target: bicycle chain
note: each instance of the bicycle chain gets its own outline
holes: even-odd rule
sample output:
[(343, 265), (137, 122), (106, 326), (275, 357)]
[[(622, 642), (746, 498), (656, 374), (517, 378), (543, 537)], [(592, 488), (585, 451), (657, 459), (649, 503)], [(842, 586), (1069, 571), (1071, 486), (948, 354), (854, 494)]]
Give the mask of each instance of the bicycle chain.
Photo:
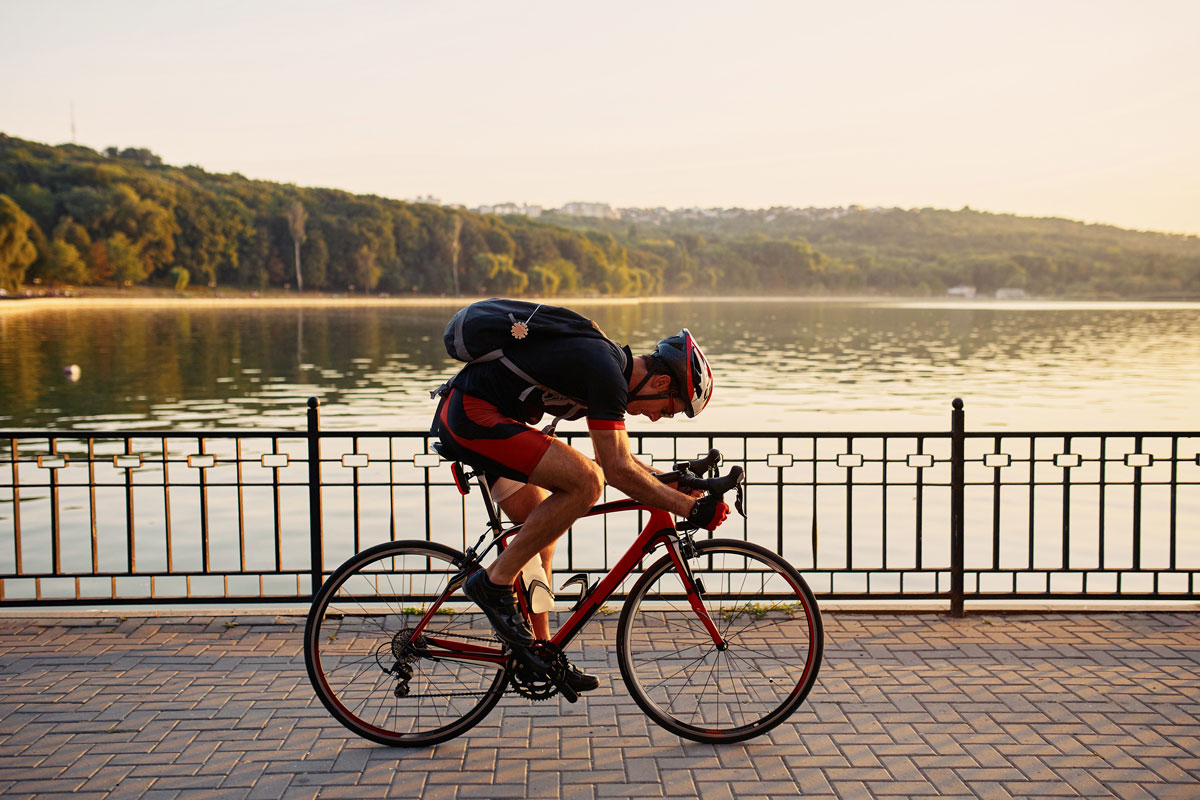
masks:
[[(487, 695), (489, 691), (477, 691), (473, 692), (441, 692), (414, 694), (406, 694), (405, 697), (429, 698), (468, 697), (477, 697)], [(438, 631), (437, 636), (445, 638), (453, 638), (461, 640), (494, 643), (498, 641), (496, 637), (480, 636), (444, 631)], [(514, 682), (510, 681), (508, 694), (519, 694), (534, 700), (547, 700), (550, 695), (539, 697), (533, 697), (527, 694)], [(514, 670), (520, 667), (517, 665)]]

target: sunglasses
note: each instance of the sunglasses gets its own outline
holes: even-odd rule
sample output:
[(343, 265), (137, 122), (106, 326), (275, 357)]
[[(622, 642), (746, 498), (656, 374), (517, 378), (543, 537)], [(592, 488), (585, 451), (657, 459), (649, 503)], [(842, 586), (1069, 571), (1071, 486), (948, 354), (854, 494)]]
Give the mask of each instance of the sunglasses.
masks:
[[(671, 418), (677, 413), (676, 404), (676, 396), (672, 391), (667, 393), (654, 395), (638, 395), (630, 399), (635, 399), (641, 401), (646, 401), (666, 399), (668, 402), (666, 411), (659, 416), (665, 418)], [(682, 410), (682, 404), (681, 402), (678, 410)]]

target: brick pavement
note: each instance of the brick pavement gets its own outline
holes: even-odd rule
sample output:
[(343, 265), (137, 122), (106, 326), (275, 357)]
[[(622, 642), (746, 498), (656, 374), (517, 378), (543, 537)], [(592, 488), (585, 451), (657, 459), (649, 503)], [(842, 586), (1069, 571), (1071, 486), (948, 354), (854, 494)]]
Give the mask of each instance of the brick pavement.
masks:
[(1195, 800), (1200, 797), (1200, 623), (1193, 613), (977, 615), (958, 620), (935, 614), (826, 614), (826, 658), (817, 686), (791, 722), (748, 744), (713, 746), (681, 741), (648, 721), (621, 688), (611, 643), (616, 619), (604, 617), (585, 630), (581, 663), (604, 676), (604, 686), (575, 705), (507, 700), (466, 736), (429, 749), (392, 750), (358, 738), (341, 728), (312, 696), (300, 651), (302, 618), (228, 616), (33, 619), (0, 617), (0, 798), (350, 798), (657, 797), (747, 800), (798, 796), (823, 800), (865, 798), (1095, 798)]

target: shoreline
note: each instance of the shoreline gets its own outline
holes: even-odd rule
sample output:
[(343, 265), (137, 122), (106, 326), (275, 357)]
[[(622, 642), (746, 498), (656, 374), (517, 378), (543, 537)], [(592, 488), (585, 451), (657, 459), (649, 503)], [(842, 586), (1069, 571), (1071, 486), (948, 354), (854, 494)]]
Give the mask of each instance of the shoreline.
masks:
[[(441, 296), (397, 297), (332, 295), (200, 296), (155, 295), (144, 293), (106, 294), (0, 298), (0, 316), (24, 312), (120, 308), (144, 310), (333, 307), (461, 307), (489, 296)], [(1200, 309), (1200, 300), (1177, 299), (1049, 298), (1001, 299), (990, 298), (916, 297), (865, 295), (830, 296), (822, 295), (754, 296), (670, 296), (645, 297), (523, 297), (518, 299), (567, 306), (596, 306), (701, 303), (705, 302), (870, 304), (898, 308), (929, 308), (995, 310), (1031, 310), (1061, 308), (1119, 308)]]
[[(207, 297), (104, 294), (36, 297), (12, 297), (0, 299), (0, 316), (7, 312), (58, 309), (103, 308), (177, 309), (196, 308), (240, 308), (343, 307), (461, 307), (479, 300), (487, 299), (491, 295), (398, 297), (325, 295), (287, 296), (233, 296)], [(588, 297), (582, 296), (548, 297), (526, 296), (517, 299), (538, 303), (572, 306), (636, 305), (656, 303), (674, 304), (698, 302), (822, 302), (841, 303), (916, 302), (916, 298), (891, 298), (875, 296), (797, 296), (697, 297), (672, 295), (647, 297)]]

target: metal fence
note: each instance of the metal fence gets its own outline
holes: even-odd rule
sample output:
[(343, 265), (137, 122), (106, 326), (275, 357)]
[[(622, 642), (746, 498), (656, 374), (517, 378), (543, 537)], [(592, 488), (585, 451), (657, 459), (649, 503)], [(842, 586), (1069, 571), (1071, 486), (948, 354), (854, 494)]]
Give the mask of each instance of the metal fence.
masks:
[[(749, 518), (732, 517), (718, 533), (762, 543), (792, 560), (824, 599), (940, 599), (960, 614), (966, 602), (982, 599), (1198, 599), (1200, 585), (1200, 433), (966, 432), (961, 401), (955, 401), (949, 431), (894, 433), (632, 433), (633, 447), (641, 459), (663, 466), (718, 448), (747, 470)], [(306, 601), (332, 569), (357, 550), (388, 539), (430, 539), (463, 548), (485, 531), (485, 519), (477, 494), (461, 497), (425, 432), (322, 431), (316, 401), (311, 399), (305, 431), (0, 431), (0, 606), (222, 603), (297, 605)], [(580, 520), (559, 546), (555, 571), (600, 576), (613, 564), (639, 530), (643, 515), (630, 513)], [(587, 434), (561, 434), (571, 444), (588, 451)]]

